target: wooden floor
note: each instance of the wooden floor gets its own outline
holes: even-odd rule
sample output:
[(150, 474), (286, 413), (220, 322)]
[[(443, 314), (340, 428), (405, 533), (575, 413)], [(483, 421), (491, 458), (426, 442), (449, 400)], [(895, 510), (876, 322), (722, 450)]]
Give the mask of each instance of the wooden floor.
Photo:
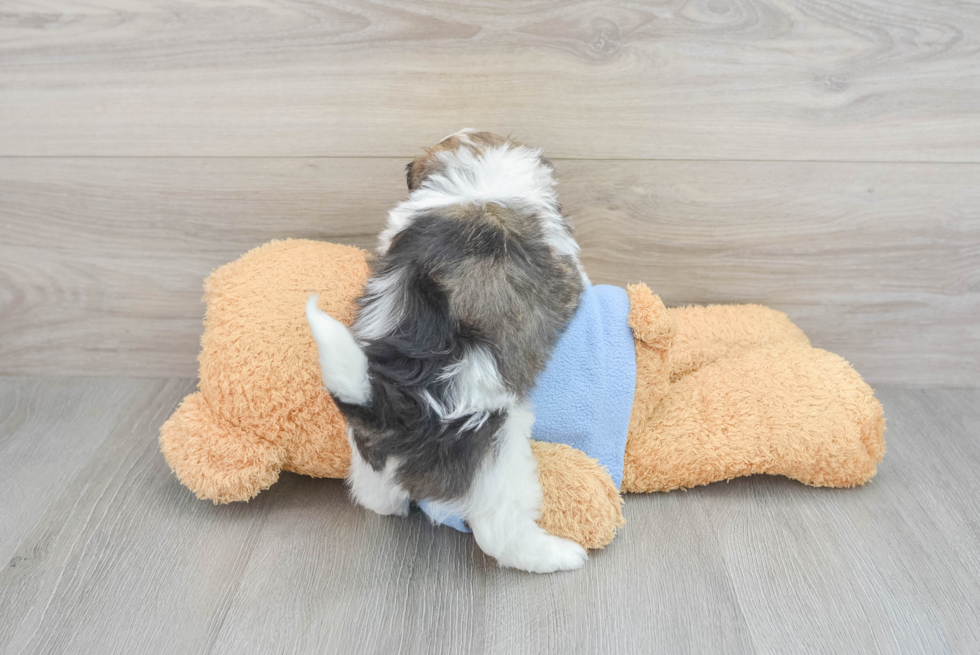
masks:
[(888, 454), (871, 484), (852, 490), (820, 490), (779, 478), (754, 477), (683, 492), (626, 497), (627, 526), (579, 572), (539, 576), (501, 570), (476, 548), (471, 537), (431, 525), (417, 513), (405, 519), (374, 516), (350, 503), (340, 482), (289, 475), (249, 504), (218, 506), (198, 500), (176, 481), (157, 451), (157, 427), (194, 384), (189, 380), (0, 378), (0, 563), (0, 653), (502, 653), (977, 653), (980, 648), (980, 536), (976, 500), (980, 495), (980, 390), (878, 390), (889, 418)]

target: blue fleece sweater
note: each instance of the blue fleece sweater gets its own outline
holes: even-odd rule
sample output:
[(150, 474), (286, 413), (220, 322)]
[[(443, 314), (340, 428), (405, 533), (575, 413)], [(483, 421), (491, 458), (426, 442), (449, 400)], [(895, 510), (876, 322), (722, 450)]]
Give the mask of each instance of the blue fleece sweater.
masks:
[[(610, 474), (617, 488), (621, 485), (626, 441), (636, 382), (636, 364), (633, 336), (627, 322), (630, 307), (627, 293), (619, 287), (600, 285), (585, 288), (574, 316), (556, 345), (531, 394), (536, 419), (532, 431), (534, 440), (568, 444), (598, 460)], [(470, 531), (461, 517), (451, 517), (441, 522), (462, 531)], [(419, 501), (420, 508), (428, 513), (426, 501)]]

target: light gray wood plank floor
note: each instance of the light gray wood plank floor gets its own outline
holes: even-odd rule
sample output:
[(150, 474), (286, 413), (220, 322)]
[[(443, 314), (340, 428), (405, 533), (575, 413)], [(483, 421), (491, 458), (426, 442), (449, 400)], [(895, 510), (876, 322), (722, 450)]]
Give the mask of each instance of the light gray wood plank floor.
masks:
[(781, 478), (754, 477), (683, 492), (626, 497), (627, 524), (613, 543), (577, 572), (542, 577), (501, 570), (475, 547), (471, 537), (430, 525), (417, 514), (405, 519), (378, 517), (351, 505), (340, 482), (289, 475), (249, 504), (219, 506), (198, 500), (175, 480), (156, 447), (158, 426), (195, 385), (189, 380), (0, 377), (0, 653), (502, 653), (865, 653), (976, 653), (980, 648), (980, 527), (976, 513), (980, 492), (980, 390), (884, 388), (878, 391), (889, 418), (888, 453), (870, 485), (852, 490), (812, 489)]

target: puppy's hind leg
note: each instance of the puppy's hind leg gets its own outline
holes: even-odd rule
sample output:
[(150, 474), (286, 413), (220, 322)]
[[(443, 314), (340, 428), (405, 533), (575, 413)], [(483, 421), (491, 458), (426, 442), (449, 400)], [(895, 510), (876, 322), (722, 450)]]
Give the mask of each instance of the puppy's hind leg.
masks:
[(496, 559), (500, 565), (532, 572), (543, 573), (580, 568), (588, 558), (586, 551), (575, 542), (549, 534), (537, 524), (542, 494), (536, 463), (529, 442), (534, 415), (527, 407), (519, 406), (511, 410), (498, 436), (499, 444), (496, 458), (485, 463), (474, 481), (470, 495), (466, 503), (466, 518), (481, 549)]
[(393, 473), (397, 466), (396, 461), (390, 457), (384, 470), (375, 471), (368, 462), (364, 460), (349, 433), (349, 440), (351, 447), (351, 465), (347, 480), (352, 496), (357, 503), (370, 510), (382, 515), (390, 515), (407, 516), (410, 508), (410, 496), (393, 478)]

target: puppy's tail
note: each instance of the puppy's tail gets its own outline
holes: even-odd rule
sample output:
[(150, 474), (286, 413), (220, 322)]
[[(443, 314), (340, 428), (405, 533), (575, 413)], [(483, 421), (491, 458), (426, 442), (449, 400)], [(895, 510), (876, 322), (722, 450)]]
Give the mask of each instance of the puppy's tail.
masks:
[(306, 306), (306, 316), (314, 339), (318, 348), (321, 371), (325, 387), (334, 396), (342, 402), (357, 405), (367, 405), (371, 398), (371, 389), (368, 375), (367, 358), (346, 326), (324, 312), (317, 307), (318, 294), (310, 292)]

